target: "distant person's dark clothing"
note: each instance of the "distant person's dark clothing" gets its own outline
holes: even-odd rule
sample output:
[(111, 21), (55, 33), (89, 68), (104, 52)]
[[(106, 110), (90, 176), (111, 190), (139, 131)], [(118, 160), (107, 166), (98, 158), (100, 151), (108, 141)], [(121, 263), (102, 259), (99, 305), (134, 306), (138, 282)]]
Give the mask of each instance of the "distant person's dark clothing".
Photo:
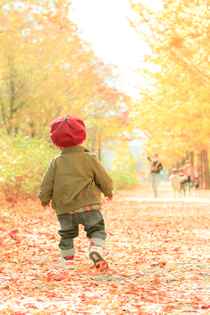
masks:
[(196, 195), (200, 194), (200, 184), (198, 178), (196, 178), (194, 183), (195, 189), (195, 193)]
[(182, 197), (182, 191), (183, 193), (186, 198), (186, 188), (187, 176), (186, 176), (182, 174), (181, 176), (180, 174), (180, 194)]
[(160, 172), (163, 168), (162, 164), (160, 163), (162, 162), (156, 161), (152, 161), (151, 170), (151, 174), (154, 173), (155, 173), (159, 174)]
[(189, 193), (190, 195), (190, 190), (193, 185), (195, 175), (194, 173), (194, 169), (191, 165), (190, 161), (188, 160), (187, 159), (186, 164), (183, 169), (184, 171), (184, 175), (188, 176), (187, 177), (186, 183), (189, 188)]
[(151, 163), (151, 182), (154, 193), (154, 197), (157, 197), (157, 191), (159, 179), (159, 174), (160, 172), (163, 168), (162, 164), (158, 160), (154, 161), (154, 159)]
[(191, 180), (191, 176), (190, 178), (189, 174), (186, 182), (191, 183), (192, 181)]

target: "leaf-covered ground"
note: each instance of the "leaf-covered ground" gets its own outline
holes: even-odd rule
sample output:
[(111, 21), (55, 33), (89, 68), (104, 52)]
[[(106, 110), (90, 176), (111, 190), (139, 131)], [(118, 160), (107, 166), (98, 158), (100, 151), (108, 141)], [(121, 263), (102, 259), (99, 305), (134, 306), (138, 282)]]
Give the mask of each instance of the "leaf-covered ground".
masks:
[(50, 314), (118, 314), (210, 314), (210, 207), (209, 192), (203, 192), (203, 196), (197, 198), (189, 197), (184, 200), (173, 201), (171, 190), (166, 187), (160, 187), (160, 199), (150, 199), (151, 192), (149, 188), (138, 186), (134, 189), (124, 192), (117, 193), (112, 202), (106, 202), (103, 207), (103, 214), (105, 218), (107, 234), (107, 244), (106, 257), (110, 264), (110, 268), (104, 273), (90, 268), (92, 265), (87, 255), (88, 240), (81, 226), (80, 231), (80, 236), (75, 242), (76, 252), (76, 271), (65, 271), (59, 265), (60, 259), (58, 245), (59, 237), (56, 232), (59, 227), (53, 210), (44, 211), (38, 201), (20, 201), (15, 205), (1, 201), (0, 208), (0, 242), (1, 246), (0, 257), (0, 314), (14, 314), (18, 315), (29, 314), (43, 315)]

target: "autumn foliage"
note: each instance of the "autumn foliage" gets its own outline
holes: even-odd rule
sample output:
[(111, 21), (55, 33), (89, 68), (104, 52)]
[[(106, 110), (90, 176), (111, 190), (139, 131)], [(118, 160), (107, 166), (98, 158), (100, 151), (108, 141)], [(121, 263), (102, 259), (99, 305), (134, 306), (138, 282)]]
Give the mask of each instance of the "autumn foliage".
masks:
[(147, 131), (149, 135), (148, 144), (148, 151), (153, 152), (159, 149), (163, 154), (165, 165), (170, 166), (175, 158), (180, 158), (179, 161), (186, 156), (186, 151), (193, 151), (197, 154), (202, 152), (202, 150), (209, 150), (210, 121), (209, 90), (210, 75), (209, 58), (210, 48), (209, 44), (210, 14), (209, 8), (210, 4), (209, 0), (204, 1), (162, 0), (162, 9), (158, 10), (145, 6), (139, 1), (131, 1), (131, 7), (135, 13), (135, 17), (130, 21), (131, 25), (144, 40), (150, 48), (151, 53), (142, 58), (142, 68), (138, 70), (145, 77), (148, 82), (148, 87), (146, 90), (139, 88), (141, 99), (136, 105), (136, 126)]
[(14, 203), (21, 199), (36, 199), (39, 189), (41, 181), (48, 166), (50, 160), (60, 153), (56, 147), (50, 144), (36, 138), (22, 137), (18, 136), (14, 137), (9, 137), (4, 133), (0, 134), (0, 152), (1, 156), (0, 173), (0, 183), (1, 193), (5, 196), (6, 200)]
[(52, 121), (59, 116), (66, 114), (79, 117), (84, 120), (87, 131), (87, 138), (84, 145), (97, 155), (102, 162), (102, 149), (115, 150), (116, 146), (115, 141), (118, 137), (122, 140), (126, 138), (125, 132), (131, 133), (133, 128), (130, 116), (131, 100), (123, 91), (116, 88), (117, 68), (113, 65), (108, 65), (95, 55), (91, 45), (80, 37), (80, 33), (76, 24), (69, 19), (69, 13), (72, 9), (70, 1), (33, 1), (29, 0), (19, 1), (7, 0), (9, 1), (0, 1), (0, 16), (2, 22), (0, 28), (0, 124), (1, 134), (4, 134), (4, 139), (1, 138), (0, 149), (3, 155), (0, 173), (2, 191), (8, 200), (14, 201), (20, 198), (34, 198), (38, 191), (38, 186), (45, 170), (52, 157), (58, 153), (49, 148), (49, 126)]
[[(56, 1), (15, 1), (1, 1), (0, 6), (1, 18), (0, 35), (0, 93), (1, 97), (0, 116), (0, 127), (5, 129), (8, 134), (20, 135), (48, 139), (49, 135), (49, 125), (51, 121), (59, 116), (67, 113), (74, 116), (78, 116), (85, 121), (87, 127), (95, 129), (102, 134), (106, 133), (106, 127), (115, 124), (116, 128), (112, 130), (111, 136), (116, 137), (121, 131), (120, 127), (126, 124), (125, 113), (129, 107), (130, 98), (121, 91), (116, 89), (114, 81), (117, 77), (113, 71), (116, 67), (106, 64), (96, 56), (89, 43), (81, 39), (77, 26), (69, 20), (68, 14), (71, 9), (71, 2), (62, 0)], [(94, 135), (88, 138), (90, 142), (95, 142)]]

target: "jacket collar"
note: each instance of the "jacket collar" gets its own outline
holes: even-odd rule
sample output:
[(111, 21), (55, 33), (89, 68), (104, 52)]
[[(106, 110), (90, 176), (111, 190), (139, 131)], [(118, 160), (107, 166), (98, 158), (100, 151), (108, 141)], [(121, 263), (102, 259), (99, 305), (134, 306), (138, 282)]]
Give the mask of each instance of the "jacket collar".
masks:
[(60, 154), (62, 155), (67, 153), (80, 152), (84, 151), (86, 152), (90, 152), (86, 147), (82, 146), (73, 146), (69, 147), (63, 148)]

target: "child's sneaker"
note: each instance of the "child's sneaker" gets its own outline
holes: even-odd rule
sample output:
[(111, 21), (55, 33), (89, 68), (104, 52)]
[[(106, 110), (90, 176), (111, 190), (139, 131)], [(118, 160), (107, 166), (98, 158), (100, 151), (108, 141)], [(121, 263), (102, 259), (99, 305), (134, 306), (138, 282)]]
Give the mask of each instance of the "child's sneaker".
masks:
[(108, 264), (104, 258), (103, 255), (103, 248), (101, 247), (96, 246), (92, 246), (90, 251), (89, 254), (90, 259), (93, 261), (95, 267), (97, 268), (104, 269), (108, 268)]
[(65, 269), (74, 269), (74, 256), (68, 256), (63, 258), (62, 259), (60, 265), (62, 267)]

